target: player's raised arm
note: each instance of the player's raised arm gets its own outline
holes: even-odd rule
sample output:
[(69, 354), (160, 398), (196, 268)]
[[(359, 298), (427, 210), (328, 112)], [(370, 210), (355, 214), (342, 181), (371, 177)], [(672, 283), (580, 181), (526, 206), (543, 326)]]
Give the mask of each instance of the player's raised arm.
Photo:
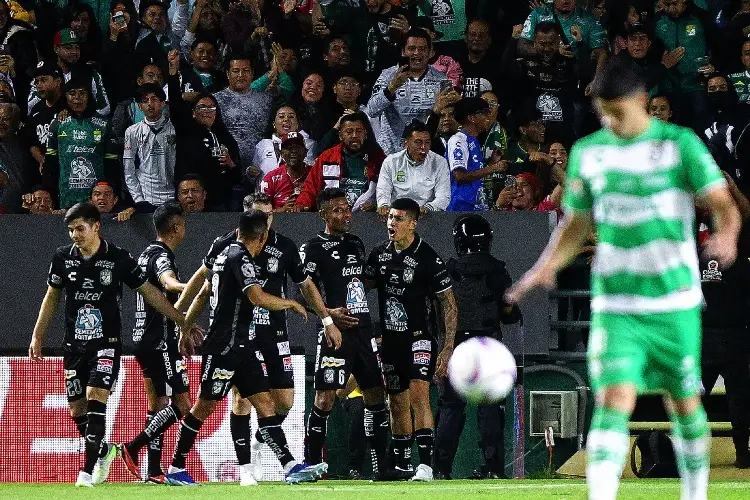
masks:
[(209, 271), (205, 264), (201, 264), (198, 270), (193, 275), (183, 289), (174, 307), (180, 311), (186, 308), (193, 300), (200, 291), (207, 278)]
[(34, 328), (29, 350), (29, 356), (34, 361), (41, 361), (43, 358), (42, 349), (45, 336), (52, 318), (56, 312), (62, 292), (62, 290), (48, 285), (47, 291), (41, 305), (38, 317)]

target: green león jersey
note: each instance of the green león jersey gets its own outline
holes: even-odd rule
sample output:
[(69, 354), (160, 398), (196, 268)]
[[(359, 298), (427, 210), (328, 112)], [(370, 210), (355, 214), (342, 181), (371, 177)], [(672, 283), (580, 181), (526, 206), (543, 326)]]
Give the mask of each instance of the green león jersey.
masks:
[(638, 137), (631, 139), (620, 138), (606, 128), (578, 141), (571, 150), (563, 202), (563, 211), (592, 211), (597, 238), (596, 254), (591, 274), (592, 312), (645, 315), (678, 311), (697, 307), (702, 299), (695, 238), (693, 194), (702, 194), (726, 182), (711, 155), (703, 143), (691, 130), (652, 118), (648, 129)]

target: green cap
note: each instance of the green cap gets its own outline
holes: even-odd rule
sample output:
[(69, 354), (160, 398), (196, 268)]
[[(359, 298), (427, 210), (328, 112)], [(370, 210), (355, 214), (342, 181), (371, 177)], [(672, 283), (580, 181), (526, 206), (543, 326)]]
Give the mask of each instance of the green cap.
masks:
[(56, 33), (54, 41), (54, 46), (57, 47), (63, 45), (69, 45), (78, 44), (79, 40), (77, 35), (71, 28), (66, 28)]

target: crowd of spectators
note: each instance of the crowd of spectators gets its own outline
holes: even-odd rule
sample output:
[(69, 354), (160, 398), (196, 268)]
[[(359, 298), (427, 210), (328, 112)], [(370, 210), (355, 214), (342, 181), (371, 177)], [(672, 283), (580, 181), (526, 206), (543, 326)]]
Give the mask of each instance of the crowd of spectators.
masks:
[(50, 213), (90, 199), (103, 211), (125, 221), (134, 213), (146, 213), (173, 197), (189, 212), (240, 210), (244, 195), (258, 190), (269, 194), (277, 211), (314, 211), (316, 194), (325, 187), (342, 187), (354, 209), (385, 212), (393, 198), (414, 198), (425, 211), (559, 210), (568, 152), (574, 140), (600, 127), (590, 96), (591, 85), (607, 57), (625, 58), (641, 69), (649, 89), (648, 111), (656, 118), (692, 127), (706, 142), (717, 161), (743, 191), (747, 189), (750, 134), (744, 133), (750, 120), (750, 0), (194, 0), (109, 0), (16, 0), (0, 3), (0, 213)]

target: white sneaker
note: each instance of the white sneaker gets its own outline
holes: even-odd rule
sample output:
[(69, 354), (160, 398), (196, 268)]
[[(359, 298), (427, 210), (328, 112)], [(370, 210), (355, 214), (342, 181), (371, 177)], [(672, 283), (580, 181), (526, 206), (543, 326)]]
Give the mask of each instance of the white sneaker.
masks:
[(254, 434), (251, 440), (251, 459), (250, 468), (252, 475), (256, 482), (258, 481), (262, 481), (263, 477), (262, 463), (261, 456), (261, 451), (263, 444), (256, 439)]
[(239, 466), (240, 478), (240, 486), (256, 486), (259, 484), (253, 476), (251, 464), (244, 464)]
[(96, 462), (92, 475), (94, 485), (104, 483), (107, 479), (110, 471), (110, 467), (113, 461), (117, 456), (117, 447), (110, 443), (107, 443), (108, 449), (106, 454)]
[(424, 464), (419, 464), (416, 469), (414, 476), (409, 481), (413, 481), (426, 482), (433, 481), (433, 471), (431, 467)]
[(74, 487), (85, 487), (94, 488), (94, 483), (92, 477), (92, 475), (83, 471), (80, 471), (76, 482)]

